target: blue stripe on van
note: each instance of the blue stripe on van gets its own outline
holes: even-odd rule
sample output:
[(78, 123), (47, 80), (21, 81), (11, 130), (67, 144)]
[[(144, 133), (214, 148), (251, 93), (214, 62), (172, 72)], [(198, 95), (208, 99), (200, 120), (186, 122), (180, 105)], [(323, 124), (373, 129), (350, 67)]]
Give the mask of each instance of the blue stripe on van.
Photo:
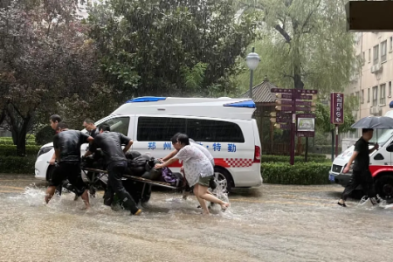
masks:
[(143, 102), (154, 102), (164, 100), (166, 100), (166, 97), (137, 97), (139, 98), (135, 98), (127, 101), (126, 103)]
[(256, 106), (254, 102), (252, 101), (254, 100), (246, 100), (248, 101), (243, 101), (229, 104), (225, 104), (224, 106), (229, 107), (243, 107), (252, 108), (256, 108)]

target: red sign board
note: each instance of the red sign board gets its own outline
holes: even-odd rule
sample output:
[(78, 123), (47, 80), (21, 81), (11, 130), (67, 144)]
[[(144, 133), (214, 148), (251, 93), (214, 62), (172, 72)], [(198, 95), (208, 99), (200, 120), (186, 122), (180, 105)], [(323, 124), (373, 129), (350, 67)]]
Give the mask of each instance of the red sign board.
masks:
[(340, 93), (331, 93), (331, 100), (330, 104), (331, 108), (331, 123), (334, 124), (343, 124), (344, 122), (344, 94)]
[(317, 90), (301, 89), (294, 89), (276, 88), (272, 88), (271, 91), (273, 93), (274, 93), (292, 94), (293, 93), (303, 95), (308, 95), (317, 94), (318, 92)]
[(315, 114), (298, 114), (296, 115), (297, 121), (297, 130), (296, 135), (299, 137), (314, 137), (315, 135)]

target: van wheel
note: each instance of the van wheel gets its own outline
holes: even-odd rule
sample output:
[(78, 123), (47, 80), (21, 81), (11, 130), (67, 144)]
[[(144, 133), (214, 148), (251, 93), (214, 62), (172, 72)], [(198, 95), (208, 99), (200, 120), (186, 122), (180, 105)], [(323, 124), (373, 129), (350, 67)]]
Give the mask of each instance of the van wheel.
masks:
[(226, 191), (229, 193), (234, 185), (234, 183), (231, 174), (225, 169), (221, 167), (217, 166), (215, 166), (214, 169), (215, 176), (220, 183), (226, 183)]
[(386, 175), (377, 179), (376, 183), (375, 184), (376, 193), (382, 198), (384, 199), (393, 197), (393, 175)]

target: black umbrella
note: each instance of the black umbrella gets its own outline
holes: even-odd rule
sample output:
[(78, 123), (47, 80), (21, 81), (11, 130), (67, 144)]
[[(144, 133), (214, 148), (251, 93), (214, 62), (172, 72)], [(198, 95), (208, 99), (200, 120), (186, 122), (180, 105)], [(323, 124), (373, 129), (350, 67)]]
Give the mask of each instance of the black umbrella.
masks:
[(352, 128), (356, 128), (361, 129), (359, 128), (366, 129), (393, 129), (393, 118), (389, 117), (379, 116), (370, 116), (361, 119), (351, 126)]

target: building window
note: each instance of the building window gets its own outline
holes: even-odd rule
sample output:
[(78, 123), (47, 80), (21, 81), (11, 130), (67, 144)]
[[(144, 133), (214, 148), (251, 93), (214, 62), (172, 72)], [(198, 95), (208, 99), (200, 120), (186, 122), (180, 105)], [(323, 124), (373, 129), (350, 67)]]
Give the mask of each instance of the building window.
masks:
[(370, 101), (370, 88), (368, 88), (368, 92), (367, 103), (371, 102)]
[(371, 49), (369, 49), (368, 52), (368, 61), (370, 64), (371, 60)]
[(393, 49), (393, 37), (390, 37), (389, 50), (392, 51)]
[(378, 87), (376, 86), (374, 87), (373, 88), (373, 100), (372, 104), (373, 106), (377, 106), (378, 104)]
[(360, 93), (358, 90), (355, 95), (356, 95), (357, 102), (361, 103), (360, 102)]
[(387, 58), (387, 40), (386, 40), (382, 42), (381, 45), (381, 62), (385, 62)]
[(365, 52), (362, 52), (362, 65), (366, 64), (365, 63)]
[(373, 51), (373, 63), (374, 65), (378, 63), (379, 59), (379, 45), (375, 45), (377, 46), (374, 46)]
[(386, 103), (386, 98), (385, 94), (386, 90), (386, 84), (382, 84), (381, 86), (380, 84), (380, 105), (385, 105)]
[(129, 125), (130, 119), (129, 117), (121, 117), (117, 118), (113, 118), (106, 121), (102, 124), (108, 124), (110, 127), (111, 132), (117, 132), (122, 134), (126, 136), (128, 136)]
[(392, 95), (392, 86), (390, 80), (389, 82), (389, 86), (388, 89), (389, 87), (388, 94), (389, 99)]
[(361, 95), (360, 100), (361, 104), (364, 104), (364, 90), (361, 90)]

